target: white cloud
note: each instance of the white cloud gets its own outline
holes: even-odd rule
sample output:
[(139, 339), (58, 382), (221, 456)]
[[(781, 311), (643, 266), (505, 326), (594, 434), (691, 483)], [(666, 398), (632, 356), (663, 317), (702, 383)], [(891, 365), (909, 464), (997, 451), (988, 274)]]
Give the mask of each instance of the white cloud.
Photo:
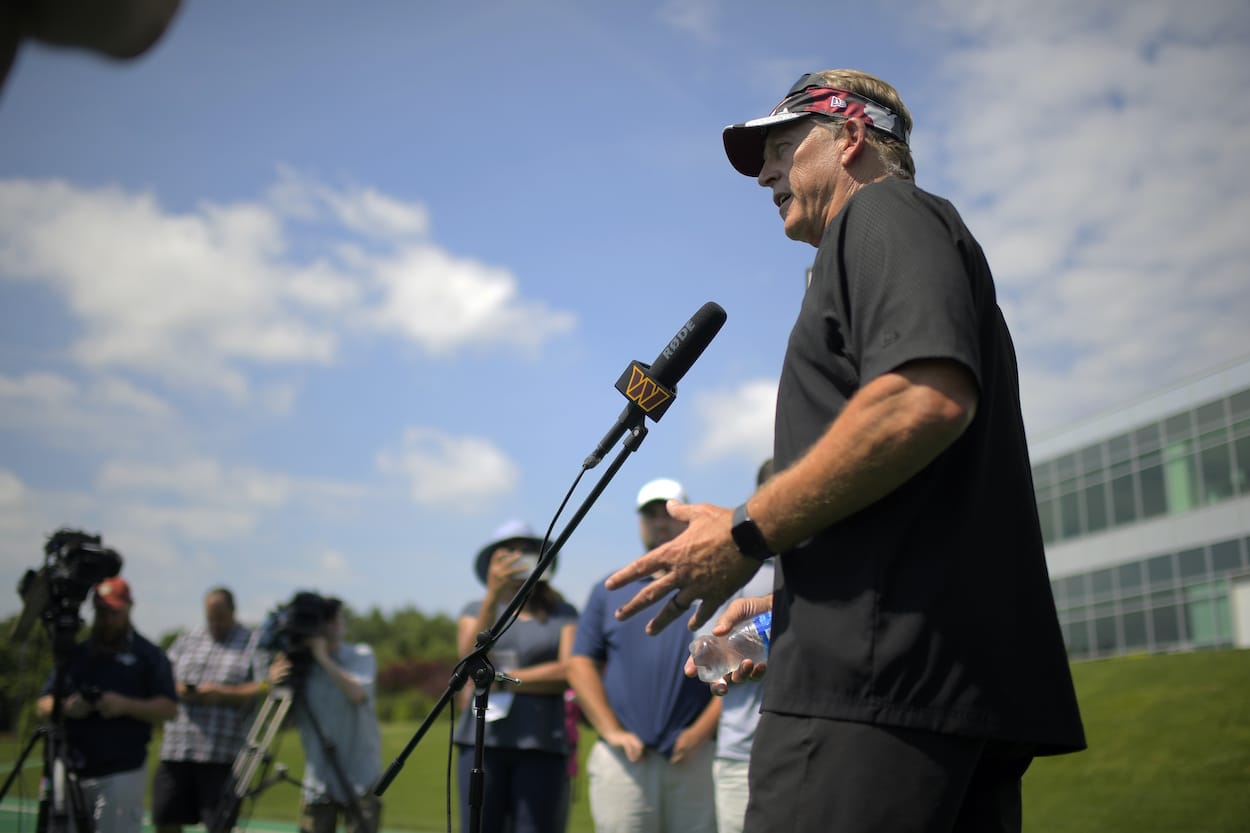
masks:
[(456, 257), (434, 246), (409, 246), (387, 261), (375, 261), (372, 267), (384, 289), (385, 300), (374, 318), (381, 327), (404, 335), (433, 354), (445, 354), (469, 344), (508, 345), (536, 349), (551, 338), (571, 329), (575, 322), (573, 314), (552, 310), (542, 303), (520, 301), (517, 280), (506, 270), (486, 266), (471, 259)]
[(698, 431), (699, 440), (692, 453), (695, 462), (703, 462), (732, 457), (744, 458), (755, 463), (772, 456), (777, 384), (774, 380), (753, 380), (742, 384), (733, 390), (699, 394), (694, 405), (702, 426)]
[(384, 473), (408, 479), (412, 501), (420, 505), (434, 507), (475, 507), (479, 502), (512, 493), (519, 481), (520, 473), (517, 464), (485, 438), (468, 436), (453, 436), (431, 428), (413, 427), (407, 430), (399, 448), (382, 450), (377, 456), (378, 467)]
[(103, 374), (84, 384), (60, 374), (45, 372), (30, 372), (19, 376), (0, 376), (0, 430), (37, 435), (52, 447), (121, 450), (152, 446), (158, 437), (168, 430), (175, 419), (173, 409), (164, 399), (121, 378)]
[(137, 371), (173, 384), (218, 390), (240, 402), (254, 399), (251, 367), (326, 364), (337, 357), (346, 327), (353, 324), (406, 337), (433, 354), (445, 354), (474, 345), (537, 347), (575, 325), (574, 316), (524, 298), (512, 272), (444, 251), (428, 239), (428, 209), (369, 188), (337, 190), (287, 171), (262, 200), (225, 205), (203, 204), (183, 214), (163, 208), (152, 195), (130, 193), (118, 188), (83, 188), (60, 181), (0, 180), (0, 280), (38, 282), (59, 294), (83, 329), (69, 353), (84, 369)]
[(1245, 275), (1250, 249), (1243, 218), (1250, 215), (1250, 100), (1242, 93), (1250, 83), (1246, 46), (1250, 22), (1243, 2), (1205, 3), (1201, 14), (1175, 2), (961, 3), (940, 6), (963, 45), (947, 54), (939, 89), (957, 91), (958, 102), (929, 102), (941, 121), (936, 137), (952, 197), (987, 251), (1019, 354), (1026, 412), (1031, 428), (1048, 430), (1250, 352), (1250, 299)]

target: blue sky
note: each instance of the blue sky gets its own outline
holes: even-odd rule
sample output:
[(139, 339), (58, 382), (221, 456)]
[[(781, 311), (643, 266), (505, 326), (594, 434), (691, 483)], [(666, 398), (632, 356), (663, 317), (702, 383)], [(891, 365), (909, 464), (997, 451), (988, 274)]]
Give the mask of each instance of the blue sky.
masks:
[(678, 399), (568, 541), (552, 583), (580, 607), (592, 584), (639, 552), (632, 496), (652, 476), (679, 478), (695, 500), (736, 505), (771, 446), (771, 411), (782, 351), (814, 250), (786, 239), (767, 193), (728, 167), (719, 142), (721, 126), (765, 113), (803, 71), (849, 65), (894, 82), (912, 111), (919, 185), (954, 200), (989, 255), (1019, 354), (1027, 425), (1035, 437), (1250, 352), (1250, 234), (1250, 9), (1242, 2), (887, 2), (852, 11), (815, 3), (684, 0), (622, 4), (551, 2), (296, 4), (187, 0), (164, 39), (133, 63), (26, 45), (0, 97), (0, 616), (18, 611), (17, 577), (41, 561), (45, 537), (62, 524), (98, 532), (125, 556), (138, 626), (152, 635), (198, 622), (201, 592), (217, 582), (232, 585), (250, 622), (302, 587), (340, 595), (355, 609), (406, 607), (453, 613), (478, 594), (471, 557), (505, 518), (520, 517), (543, 529), (590, 451), (624, 405), (612, 384), (631, 358), (648, 362), (701, 303), (714, 299), (729, 312), (726, 326), (678, 387)]

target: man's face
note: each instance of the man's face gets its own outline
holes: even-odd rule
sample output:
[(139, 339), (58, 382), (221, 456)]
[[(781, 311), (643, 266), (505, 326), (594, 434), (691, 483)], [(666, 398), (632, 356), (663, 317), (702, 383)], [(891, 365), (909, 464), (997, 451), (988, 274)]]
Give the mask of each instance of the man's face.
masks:
[(92, 633), (97, 642), (107, 645), (114, 644), (123, 639), (128, 632), (130, 624), (128, 608), (115, 609), (104, 605), (96, 605), (92, 628)]
[(818, 246), (825, 229), (845, 200), (836, 193), (842, 167), (838, 161), (839, 138), (811, 117), (786, 123), (769, 130), (765, 143), (764, 164), (758, 177), (759, 185), (770, 189), (783, 220), (785, 234), (792, 239)]
[(668, 514), (665, 500), (656, 500), (645, 505), (639, 511), (640, 528), (642, 541), (646, 549), (649, 550), (668, 542), (685, 530), (687, 523), (673, 518)]
[(213, 639), (218, 642), (223, 642), (229, 635), (235, 624), (235, 616), (225, 596), (221, 594), (210, 594), (205, 601), (205, 617), (206, 625)]

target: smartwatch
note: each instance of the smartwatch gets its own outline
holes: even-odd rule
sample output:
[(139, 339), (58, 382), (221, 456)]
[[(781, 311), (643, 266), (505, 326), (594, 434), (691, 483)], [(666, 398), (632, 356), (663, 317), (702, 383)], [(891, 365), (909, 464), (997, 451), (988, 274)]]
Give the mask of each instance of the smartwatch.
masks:
[(756, 561), (762, 562), (774, 556), (757, 524), (748, 516), (746, 501), (733, 511), (731, 532), (734, 542), (741, 554)]

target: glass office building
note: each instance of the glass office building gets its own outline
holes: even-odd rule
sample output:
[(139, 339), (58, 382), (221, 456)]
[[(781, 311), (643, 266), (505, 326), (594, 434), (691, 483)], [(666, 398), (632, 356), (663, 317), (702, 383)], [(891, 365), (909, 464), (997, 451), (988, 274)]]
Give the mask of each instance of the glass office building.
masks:
[(1133, 653), (1250, 646), (1250, 360), (1245, 360), (1059, 433), (1031, 441), (1033, 473), (1055, 600), (1071, 658), (1082, 659)]

